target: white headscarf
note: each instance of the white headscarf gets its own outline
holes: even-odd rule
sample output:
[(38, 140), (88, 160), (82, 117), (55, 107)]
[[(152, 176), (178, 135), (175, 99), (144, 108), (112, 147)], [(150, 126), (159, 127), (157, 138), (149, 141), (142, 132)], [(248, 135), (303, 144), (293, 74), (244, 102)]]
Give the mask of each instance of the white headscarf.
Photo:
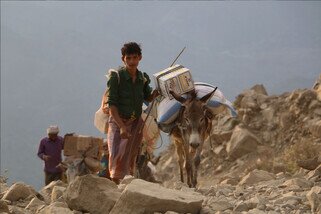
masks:
[(51, 127), (50, 125), (48, 129), (47, 127), (47, 134), (58, 134), (59, 133), (59, 129), (57, 125), (51, 125)]

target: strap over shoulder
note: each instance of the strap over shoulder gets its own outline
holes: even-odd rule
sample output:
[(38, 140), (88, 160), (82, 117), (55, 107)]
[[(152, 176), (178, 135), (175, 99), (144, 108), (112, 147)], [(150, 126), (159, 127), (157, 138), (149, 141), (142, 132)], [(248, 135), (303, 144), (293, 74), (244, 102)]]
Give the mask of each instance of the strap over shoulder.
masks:
[(119, 85), (120, 81), (119, 71), (115, 69), (109, 69), (108, 72), (108, 74), (104, 76), (107, 78), (107, 81), (110, 77), (112, 73), (116, 73), (117, 74), (118, 82)]
[(145, 86), (146, 82), (148, 84), (150, 84), (150, 79), (147, 73), (143, 72), (143, 82)]

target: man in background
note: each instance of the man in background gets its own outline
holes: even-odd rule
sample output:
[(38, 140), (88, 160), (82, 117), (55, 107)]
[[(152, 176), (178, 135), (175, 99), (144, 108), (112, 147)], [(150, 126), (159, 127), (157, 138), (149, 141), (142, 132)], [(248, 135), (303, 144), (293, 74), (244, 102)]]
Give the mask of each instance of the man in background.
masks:
[(43, 138), (40, 142), (39, 148), (38, 151), (38, 157), (44, 161), (45, 183), (45, 185), (47, 185), (51, 182), (57, 180), (62, 180), (62, 177), (63, 173), (62, 169), (58, 166), (62, 159), (61, 153), (63, 149), (63, 138), (60, 136), (58, 136), (59, 130), (58, 126), (50, 126), (47, 130), (48, 137)]

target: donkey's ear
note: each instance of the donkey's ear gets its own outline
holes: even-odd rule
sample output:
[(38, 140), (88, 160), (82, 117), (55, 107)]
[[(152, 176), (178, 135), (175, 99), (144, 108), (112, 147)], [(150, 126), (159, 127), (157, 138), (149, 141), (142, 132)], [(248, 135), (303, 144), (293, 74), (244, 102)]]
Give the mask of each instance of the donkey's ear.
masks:
[(200, 100), (201, 101), (204, 103), (208, 103), (207, 102), (212, 96), (215, 92), (217, 88), (216, 86), (215, 89), (211, 92), (202, 97)]
[(183, 97), (182, 97), (174, 92), (173, 90), (169, 90), (169, 92), (174, 98), (175, 99), (182, 104), (184, 104), (186, 101), (187, 100)]
[(187, 93), (191, 96), (191, 99), (195, 99), (197, 97), (197, 93), (196, 93), (195, 89), (192, 90)]
[(214, 115), (210, 109), (205, 105), (203, 107), (204, 115), (205, 117), (211, 120), (214, 118)]

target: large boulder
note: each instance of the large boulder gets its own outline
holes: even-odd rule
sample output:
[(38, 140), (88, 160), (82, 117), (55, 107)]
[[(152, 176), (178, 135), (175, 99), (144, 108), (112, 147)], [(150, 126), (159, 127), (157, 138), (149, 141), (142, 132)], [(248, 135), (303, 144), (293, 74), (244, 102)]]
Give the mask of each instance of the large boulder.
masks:
[(240, 126), (237, 126), (234, 130), (230, 140), (227, 144), (226, 150), (231, 160), (239, 158), (249, 153), (256, 151), (257, 149), (258, 144), (261, 144), (259, 140), (256, 136), (246, 129), (244, 128), (240, 128)]
[(239, 185), (252, 185), (263, 181), (267, 181), (275, 179), (275, 175), (266, 171), (260, 170), (255, 169), (242, 178), (242, 179), (239, 183)]
[(2, 199), (5, 200), (13, 201), (17, 201), (21, 199), (25, 199), (31, 196), (35, 196), (38, 194), (34, 189), (34, 188), (21, 182), (17, 182), (9, 188), (5, 194)]
[(121, 194), (118, 189), (116, 184), (108, 179), (89, 174), (91, 175), (78, 176), (74, 181), (70, 183), (65, 192), (63, 196), (68, 205), (71, 209), (80, 211), (85, 212), (89, 212), (93, 214), (101, 214), (108, 213), (112, 209), (116, 202), (119, 198)]
[(110, 214), (126, 213), (137, 214), (150, 213), (159, 212), (164, 213), (167, 211), (172, 211), (180, 213), (197, 213), (200, 211), (204, 197), (200, 194), (195, 192), (188, 192), (169, 189), (163, 187), (158, 184), (146, 182), (146, 181), (138, 179), (134, 179), (131, 183), (127, 185), (120, 198), (115, 205)]
[(236, 118), (229, 115), (218, 115), (216, 120), (213, 121), (213, 126), (210, 141), (217, 144), (221, 144), (230, 140), (234, 128), (239, 124), (239, 120)]

